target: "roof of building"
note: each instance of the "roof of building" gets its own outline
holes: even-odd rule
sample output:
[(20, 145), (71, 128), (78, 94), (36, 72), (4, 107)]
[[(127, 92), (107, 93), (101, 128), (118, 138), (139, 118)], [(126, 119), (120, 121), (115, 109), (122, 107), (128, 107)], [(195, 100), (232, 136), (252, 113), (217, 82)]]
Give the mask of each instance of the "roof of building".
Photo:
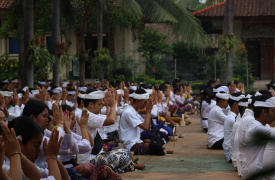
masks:
[[(234, 17), (245, 17), (264, 16), (275, 16), (275, 1), (273, 0), (234, 0)], [(225, 1), (218, 4), (203, 9), (192, 13), (194, 16), (199, 17), (210, 17), (208, 16), (217, 17), (221, 17), (225, 15), (226, 9), (226, 3)]]
[(12, 2), (12, 0), (0, 0), (0, 9), (7, 9), (11, 6)]

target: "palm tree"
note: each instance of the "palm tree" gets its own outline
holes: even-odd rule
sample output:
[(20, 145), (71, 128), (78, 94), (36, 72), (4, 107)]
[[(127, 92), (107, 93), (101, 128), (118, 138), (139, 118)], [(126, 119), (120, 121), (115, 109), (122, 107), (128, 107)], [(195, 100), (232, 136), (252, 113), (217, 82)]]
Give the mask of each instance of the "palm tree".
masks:
[(29, 58), (28, 53), (28, 41), (34, 37), (34, 30), (33, 11), (33, 0), (24, 0), (24, 49), (25, 73), (25, 77), (26, 85), (32, 88), (33, 88), (34, 84), (34, 77), (33, 70), (34, 72), (33, 64), (27, 59)]
[(59, 86), (59, 70), (60, 62), (59, 57), (57, 54), (57, 43), (59, 43), (61, 42), (60, 31), (60, 0), (51, 0), (52, 4), (52, 8), (51, 12), (52, 18), (52, 51), (55, 57), (55, 63), (53, 66), (53, 85), (55, 86)]

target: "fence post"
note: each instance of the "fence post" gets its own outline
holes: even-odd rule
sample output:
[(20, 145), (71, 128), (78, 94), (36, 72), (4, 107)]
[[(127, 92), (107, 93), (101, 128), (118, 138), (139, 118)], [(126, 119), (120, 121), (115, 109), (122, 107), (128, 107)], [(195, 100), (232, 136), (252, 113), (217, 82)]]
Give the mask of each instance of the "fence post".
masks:
[(248, 61), (246, 57), (246, 86), (248, 89)]
[(176, 58), (175, 61), (175, 80), (177, 78), (176, 73), (177, 69), (176, 71)]
[(134, 60), (132, 60), (132, 82), (134, 82), (134, 69), (135, 71), (134, 66)]
[(216, 80), (216, 58), (215, 56), (215, 61), (214, 65), (215, 71), (215, 82)]

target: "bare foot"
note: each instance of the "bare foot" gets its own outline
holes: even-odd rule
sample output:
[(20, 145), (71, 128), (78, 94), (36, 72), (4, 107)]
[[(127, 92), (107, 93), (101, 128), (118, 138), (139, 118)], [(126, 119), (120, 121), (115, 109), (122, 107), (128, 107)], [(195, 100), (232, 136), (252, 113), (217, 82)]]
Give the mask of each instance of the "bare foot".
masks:
[(165, 150), (165, 145), (164, 146), (163, 144), (162, 149)]

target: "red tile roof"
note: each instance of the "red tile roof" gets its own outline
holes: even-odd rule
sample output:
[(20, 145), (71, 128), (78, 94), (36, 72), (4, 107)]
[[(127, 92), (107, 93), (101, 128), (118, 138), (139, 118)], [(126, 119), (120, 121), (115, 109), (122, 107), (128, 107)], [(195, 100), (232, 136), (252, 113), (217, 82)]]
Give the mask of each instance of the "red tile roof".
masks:
[(0, 0), (0, 9), (8, 9), (11, 5), (13, 0)]
[[(275, 16), (275, 1), (273, 0), (234, 0), (234, 17), (238, 17), (257, 16)], [(220, 3), (210, 7), (205, 8), (196, 12), (191, 13), (197, 17), (220, 17), (225, 15), (226, 7), (225, 9), (226, 2), (222, 2)]]

